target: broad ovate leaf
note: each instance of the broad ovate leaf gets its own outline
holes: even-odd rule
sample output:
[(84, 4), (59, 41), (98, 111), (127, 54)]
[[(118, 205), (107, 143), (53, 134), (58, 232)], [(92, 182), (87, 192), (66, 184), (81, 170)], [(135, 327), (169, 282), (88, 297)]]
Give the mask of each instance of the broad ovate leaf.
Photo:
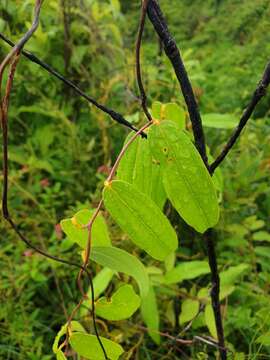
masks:
[(171, 284), (178, 283), (184, 280), (190, 280), (202, 275), (206, 274), (210, 272), (210, 269), (207, 261), (191, 261), (187, 262), (183, 262), (179, 264), (173, 269), (165, 274), (165, 281), (167, 284)]
[(191, 139), (184, 131), (179, 131), (178, 127), (172, 122), (167, 121), (163, 121), (152, 126), (149, 131), (149, 138), (153, 154), (156, 159), (167, 164), (163, 179), (164, 186), (167, 196), (181, 217), (191, 226), (200, 233), (204, 233), (208, 228), (212, 228), (217, 224), (219, 217), (219, 209), (216, 191), (211, 177)]
[(136, 293), (131, 285), (124, 285), (119, 288), (109, 299), (105, 297), (100, 298), (96, 303), (96, 314), (101, 317), (107, 320), (112, 321), (118, 321), (130, 318), (137, 310), (139, 308), (141, 301), (140, 297)]
[[(75, 333), (70, 336), (70, 342), (72, 349), (81, 356), (87, 359), (94, 360), (104, 360), (104, 354), (96, 336), (88, 334), (82, 333)], [(99, 337), (102, 343), (107, 355), (110, 360), (118, 360), (120, 356), (124, 351), (122, 347), (117, 343), (102, 337)]]
[(141, 297), (146, 296), (149, 290), (149, 278), (145, 268), (143, 264), (134, 256), (121, 249), (114, 247), (94, 247), (91, 251), (91, 259), (101, 265), (109, 268), (117, 272), (121, 272), (133, 277), (136, 281), (140, 289)]
[[(84, 249), (86, 247), (88, 239), (88, 231), (85, 226), (90, 220), (93, 215), (94, 211), (86, 209), (80, 211), (75, 214), (73, 218), (65, 219), (61, 221), (61, 227), (63, 231), (68, 237), (71, 241), (77, 243), (80, 247)], [(107, 226), (103, 217), (100, 213), (96, 219), (93, 225), (92, 230), (92, 246), (111, 246), (111, 242), (108, 231)]]
[(150, 287), (148, 294), (146, 296), (142, 298), (141, 307), (141, 311), (142, 317), (146, 325), (147, 325), (149, 335), (158, 345), (160, 342), (159, 327), (160, 319), (155, 291), (153, 286), (151, 284)]
[(113, 218), (120, 227), (130, 238), (136, 245), (145, 251), (154, 258), (162, 261), (177, 248), (178, 243), (175, 231), (166, 217), (155, 203), (148, 197), (134, 186), (124, 181), (116, 180), (105, 186), (103, 193), (103, 198), (105, 206)]
[[(162, 172), (163, 170), (161, 164), (153, 158), (148, 140), (138, 136), (133, 143), (128, 148), (120, 162), (117, 172), (117, 179), (122, 180), (134, 185), (139, 190), (147, 195), (162, 209), (166, 199), (166, 196), (162, 180)], [(125, 143), (131, 138), (135, 134), (129, 134)]]

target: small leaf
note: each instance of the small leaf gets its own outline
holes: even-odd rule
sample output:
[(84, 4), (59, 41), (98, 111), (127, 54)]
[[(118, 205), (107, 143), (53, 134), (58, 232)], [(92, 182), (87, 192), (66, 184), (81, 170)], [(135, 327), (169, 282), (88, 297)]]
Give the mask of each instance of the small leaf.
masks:
[[(70, 338), (70, 343), (73, 349), (81, 356), (87, 359), (94, 360), (104, 360), (104, 354), (96, 336), (82, 333), (73, 333)], [(112, 341), (102, 337), (100, 339), (110, 360), (117, 360), (124, 351), (122, 347), (118, 344)]]
[(256, 343), (258, 343), (265, 346), (270, 346), (270, 332), (268, 332), (260, 336), (256, 339)]
[[(84, 227), (90, 220), (95, 210), (89, 210), (85, 209), (80, 211), (76, 213), (72, 219), (66, 219), (61, 221), (61, 227), (63, 231), (68, 237), (72, 241), (76, 243), (81, 247), (85, 249), (88, 239), (88, 230)], [(103, 217), (100, 213), (96, 219), (93, 225), (92, 232), (92, 246), (111, 246), (111, 242), (108, 231), (107, 226)]]
[(253, 234), (253, 240), (256, 241), (265, 241), (270, 242), (270, 233), (269, 233), (265, 231), (258, 231)]
[(240, 264), (240, 265), (232, 267), (231, 267), (227, 270), (220, 273), (220, 278), (221, 286), (229, 285), (233, 285), (242, 274), (244, 272), (249, 269), (249, 265), (247, 264)]
[(165, 281), (167, 284), (171, 284), (178, 283), (184, 280), (188, 280), (193, 279), (199, 276), (206, 274), (210, 272), (209, 264), (205, 261), (191, 261), (189, 262), (183, 262), (178, 265), (173, 269), (165, 274)]
[(202, 115), (202, 121), (204, 126), (213, 128), (222, 129), (231, 129), (235, 128), (238, 124), (239, 120), (234, 114), (228, 114), (208, 113), (210, 114), (206, 114)]
[(195, 318), (199, 311), (200, 306), (200, 302), (198, 300), (188, 299), (187, 299), (182, 302), (181, 311), (181, 313), (179, 317), (179, 321), (181, 325), (186, 323), (187, 322), (188, 322)]
[(148, 293), (147, 296), (146, 296), (142, 298), (141, 309), (142, 317), (144, 321), (148, 328), (148, 332), (150, 336), (155, 342), (155, 343), (160, 344), (159, 326), (160, 320), (157, 303), (156, 296), (153, 286), (151, 285)]
[[(147, 195), (162, 209), (166, 199), (166, 196), (162, 181), (162, 173), (163, 169), (159, 163), (153, 159), (148, 140), (138, 136), (132, 144), (131, 144), (121, 160), (117, 172), (117, 179), (122, 180), (134, 185), (139, 190)], [(129, 134), (125, 142), (126, 143), (134, 134)]]
[(211, 305), (207, 305), (205, 308), (205, 314), (204, 312), (205, 317), (205, 321), (210, 333), (211, 334), (213, 338), (217, 339), (217, 334), (215, 322), (215, 319), (212, 307)]
[(202, 233), (216, 225), (219, 218), (219, 207), (215, 188), (212, 180), (198, 152), (188, 136), (185, 132), (181, 132), (174, 123), (168, 121), (164, 121), (154, 125), (149, 130), (149, 139), (154, 157), (159, 161), (167, 164), (163, 179), (165, 190), (168, 197), (179, 214), (187, 223), (198, 231)]
[(152, 115), (154, 119), (157, 119), (161, 121), (163, 120), (167, 120), (171, 121), (175, 123), (180, 127), (178, 128), (184, 129), (185, 127), (185, 110), (177, 104), (175, 103), (169, 103), (163, 104), (159, 102), (154, 102), (152, 106)]
[(162, 261), (177, 248), (178, 242), (176, 234), (173, 228), (166, 217), (154, 202), (144, 194), (140, 192), (132, 185), (123, 181), (116, 180), (111, 182), (103, 191), (103, 197), (106, 208), (122, 230), (128, 234), (130, 238), (136, 245), (144, 250), (155, 259)]
[(134, 278), (138, 284), (140, 289), (141, 295), (144, 296), (148, 294), (149, 288), (149, 279), (145, 268), (143, 264), (134, 256), (121, 249), (114, 247), (94, 247), (91, 252), (91, 259), (103, 266), (108, 267), (113, 270), (117, 272), (122, 272)]
[(112, 296), (109, 300), (105, 297), (100, 298), (96, 303), (96, 311), (97, 315), (105, 319), (112, 321), (118, 321), (122, 320), (127, 319), (132, 316), (139, 307), (141, 302), (140, 297), (136, 294), (131, 285), (124, 285), (117, 290)]

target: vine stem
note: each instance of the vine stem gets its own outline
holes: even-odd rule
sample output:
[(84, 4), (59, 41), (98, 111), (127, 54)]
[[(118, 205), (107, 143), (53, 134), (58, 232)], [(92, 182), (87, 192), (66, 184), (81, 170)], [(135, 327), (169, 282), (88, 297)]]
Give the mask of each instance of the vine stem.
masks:
[[(124, 126), (134, 131), (138, 131), (135, 127), (124, 118), (122, 114), (100, 103), (92, 97), (87, 94), (78, 86), (70, 80), (55, 70), (53, 67), (46, 63), (35, 55), (25, 50), (20, 51), (27, 59), (43, 68), (45, 70), (50, 74), (62, 82), (69, 87), (73, 89), (73, 91), (103, 112), (109, 115), (111, 119)], [(0, 38), (10, 46), (15, 46), (15, 44), (0, 32)], [(146, 134), (142, 134), (143, 137), (146, 137)]]
[(137, 83), (140, 91), (141, 105), (144, 112), (148, 120), (148, 121), (152, 121), (152, 117), (147, 107), (147, 96), (144, 87), (142, 79), (141, 70), (141, 64), (140, 57), (142, 40), (145, 24), (146, 15), (148, 2), (150, 0), (142, 0), (141, 9), (141, 13), (139, 27), (136, 43), (136, 54), (135, 58), (136, 62), (136, 71)]

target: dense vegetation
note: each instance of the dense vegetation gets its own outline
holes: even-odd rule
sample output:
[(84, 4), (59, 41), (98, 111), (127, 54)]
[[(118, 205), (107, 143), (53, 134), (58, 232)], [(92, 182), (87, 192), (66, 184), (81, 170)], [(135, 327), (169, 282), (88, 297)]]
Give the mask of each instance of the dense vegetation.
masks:
[[(94, 208), (100, 200), (103, 184), (128, 132), (35, 64), (22, 57), (16, 73), (9, 114), (10, 209), (18, 225), (34, 244), (64, 258), (80, 260), (81, 250), (59, 225), (62, 219), (73, 217), (79, 210)], [(222, 284), (222, 310), (228, 355), (232, 359), (270, 359), (270, 230), (269, 226), (270, 204), (269, 174), (270, 168), (270, 141), (269, 95), (261, 102), (243, 134), (216, 174), (216, 181), (221, 209), (220, 220), (214, 231)], [(161, 0), (161, 4), (171, 29), (182, 51), (202, 113), (208, 146), (213, 157), (219, 153), (230, 134), (259, 80), (269, 56), (270, 5), (268, 0), (192, 0)], [(134, 69), (135, 64), (134, 47), (140, 10), (139, 1), (91, 1), (51, 0), (43, 3), (39, 28), (25, 48), (34, 53), (77, 84), (88, 94), (121, 113), (139, 129), (145, 119), (140, 107)], [(167, 200), (165, 210), (179, 237), (181, 243), (176, 255), (177, 271), (169, 276), (163, 264), (142, 252), (115, 223), (107, 211), (103, 212), (112, 243), (141, 259), (146, 267), (156, 293), (160, 326), (158, 331), (148, 333), (139, 310), (129, 319), (116, 322), (103, 320), (102, 313), (98, 323), (100, 334), (122, 345), (126, 352), (124, 359), (212, 359), (218, 356), (216, 347), (198, 340), (190, 346), (177, 343), (175, 336), (188, 340), (198, 336), (216, 336), (209, 298), (210, 279), (205, 246), (200, 235), (189, 229)], [(56, 335), (80, 299), (76, 281), (77, 270), (50, 261), (26, 248), (3, 221), (1, 221), (0, 265), (1, 269), (0, 294), (0, 359), (47, 360), (54, 358), (52, 347)], [(143, 77), (149, 99), (149, 106), (155, 114), (159, 113), (157, 102), (178, 104), (177, 112), (185, 118), (188, 130), (190, 125), (185, 105), (172, 69), (161, 48), (151, 24), (147, 20), (142, 51)], [(0, 8), (0, 31), (15, 42), (30, 27), (34, 1), (14, 1), (1, 1)], [(101, 266), (91, 261), (92, 272), (99, 277), (95, 278), (96, 293), (110, 297), (124, 284), (131, 284), (138, 294), (137, 284), (127, 275), (109, 273)], [(83, 307), (77, 318), (93, 334), (92, 320)], [(2, 59), (9, 48), (1, 41), (0, 54)], [(193, 263), (196, 268), (193, 275), (191, 268), (183, 269), (185, 263)], [(154, 312), (152, 327), (156, 329), (158, 321)]]

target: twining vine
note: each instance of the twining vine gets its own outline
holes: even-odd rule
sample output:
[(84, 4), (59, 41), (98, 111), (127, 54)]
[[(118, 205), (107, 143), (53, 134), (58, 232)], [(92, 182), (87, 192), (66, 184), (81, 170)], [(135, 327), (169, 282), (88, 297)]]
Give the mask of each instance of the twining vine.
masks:
[[(192, 125), (195, 145), (210, 175), (211, 175), (227, 156), (239, 137), (259, 102), (265, 95), (270, 82), (270, 61), (266, 66), (261, 80), (256, 88), (248, 105), (244, 111), (239, 123), (223, 149), (213, 163), (209, 165), (206, 150), (206, 142), (199, 109), (180, 51), (170, 32), (164, 16), (157, 0), (142, 0), (138, 31), (136, 43), (136, 75), (140, 96), (142, 109), (148, 121), (141, 129), (137, 129), (118, 112), (102, 104), (81, 90), (78, 86), (33, 54), (23, 49), (25, 45), (35, 32), (39, 24), (40, 13), (43, 0), (36, 0), (34, 14), (34, 19), (31, 27), (16, 45), (4, 35), (0, 33), (0, 38), (12, 48), (0, 65), (0, 108), (3, 145), (3, 183), (2, 206), (3, 216), (22, 241), (29, 247), (43, 256), (60, 263), (78, 268), (79, 272), (77, 282), (82, 298), (73, 311), (68, 320), (69, 324), (84, 300), (88, 298), (81, 283), (84, 272), (87, 276), (91, 292), (91, 310), (95, 334), (106, 359), (109, 359), (98, 333), (95, 315), (95, 302), (94, 291), (91, 273), (89, 269), (89, 261), (91, 253), (92, 237), (92, 231), (93, 225), (103, 205), (102, 199), (85, 228), (88, 230), (88, 239), (82, 265), (74, 262), (59, 258), (53, 255), (49, 254), (33, 245), (21, 232), (10, 215), (8, 204), (8, 113), (10, 96), (17, 65), (21, 55), (40, 66), (53, 76), (64, 83), (72, 89), (80, 96), (106, 114), (110, 116), (112, 120), (136, 132), (124, 146), (117, 159), (104, 185), (109, 187), (120, 161), (131, 144), (139, 136), (147, 137), (145, 130), (155, 122), (148, 109), (147, 96), (143, 83), (141, 68), (140, 53), (146, 17), (150, 20), (164, 50), (173, 67), (186, 103)], [(213, 232), (210, 228), (203, 236), (206, 241), (209, 265), (211, 270), (211, 297), (217, 332), (219, 353), (222, 360), (227, 360), (227, 351), (225, 344), (219, 296), (220, 284)], [(9, 70), (4, 95), (2, 96), (3, 75), (9, 64)], [(194, 342), (190, 340), (182, 340), (188, 345)], [(67, 337), (63, 345), (67, 345), (68, 331)], [(201, 337), (196, 336), (197, 340)]]

